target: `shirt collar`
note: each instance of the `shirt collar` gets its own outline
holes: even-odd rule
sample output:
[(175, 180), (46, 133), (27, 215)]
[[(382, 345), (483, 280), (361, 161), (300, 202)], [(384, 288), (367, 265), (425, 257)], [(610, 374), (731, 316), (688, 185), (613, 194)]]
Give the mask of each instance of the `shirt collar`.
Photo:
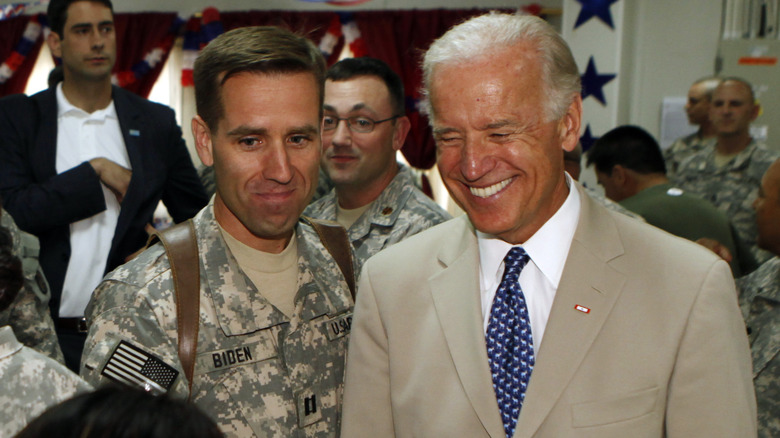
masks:
[(59, 82), (56, 88), (56, 93), (58, 112), (58, 119), (68, 115), (75, 116), (79, 116), (97, 121), (103, 121), (108, 118), (117, 119), (113, 98), (106, 108), (94, 111), (93, 113), (88, 113), (69, 102), (62, 90), (62, 82)]
[[(565, 201), (555, 214), (533, 235), (526, 242), (521, 245), (534, 263), (555, 288), (557, 288), (579, 219), (580, 211), (580, 195), (567, 172), (566, 182), (569, 189), (569, 193)], [(503, 260), (512, 245), (494, 236), (477, 231), (481, 268), (487, 276), (501, 276), (503, 269)]]

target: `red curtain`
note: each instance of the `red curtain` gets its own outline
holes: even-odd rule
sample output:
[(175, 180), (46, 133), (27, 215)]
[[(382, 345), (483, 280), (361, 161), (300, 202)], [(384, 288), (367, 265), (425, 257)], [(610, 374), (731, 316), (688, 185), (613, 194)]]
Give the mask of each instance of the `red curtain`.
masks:
[[(148, 96), (164, 65), (169, 55), (177, 34), (176, 31), (177, 13), (123, 13), (114, 15), (117, 46), (117, 59), (113, 72), (128, 78), (132, 72), (143, 73), (134, 75), (132, 82), (123, 85), (123, 87), (145, 98)], [(164, 53), (153, 69), (146, 69), (141, 64), (147, 54), (157, 47), (161, 48)]]
[(407, 114), (411, 122), (411, 130), (402, 151), (408, 162), (414, 167), (428, 169), (434, 165), (436, 160), (434, 144), (427, 118), (418, 112), (422, 77), (420, 66), (422, 55), (432, 42), (455, 24), (473, 16), (484, 14), (485, 9), (451, 10), (411, 10), (355, 12), (354, 16), (367, 47), (368, 55), (383, 60), (400, 75), (404, 82), (406, 98)]
[[(22, 38), (26, 27), (32, 16), (21, 15), (16, 17), (0, 21), (0, 52), (0, 63), (14, 60), (8, 60), (13, 54)], [(12, 94), (23, 93), (39, 53), (43, 39), (40, 36), (35, 42), (22, 62), (16, 69), (12, 77), (4, 83), (0, 85), (0, 97)]]

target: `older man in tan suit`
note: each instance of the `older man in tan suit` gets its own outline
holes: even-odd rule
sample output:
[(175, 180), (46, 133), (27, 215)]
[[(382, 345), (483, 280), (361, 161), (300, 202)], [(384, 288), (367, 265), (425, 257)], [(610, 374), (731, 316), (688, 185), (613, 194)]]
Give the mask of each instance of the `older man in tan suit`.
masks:
[(703, 248), (596, 205), (564, 171), (562, 153), (575, 147), (580, 131), (582, 107), (578, 69), (565, 42), (542, 19), (490, 13), (457, 26), (433, 44), (425, 56), (424, 71), (441, 175), (450, 193), (468, 215), (434, 227), (368, 259), (361, 275), (348, 359), (342, 437), (357, 437), (749, 437), (757, 434), (748, 343), (728, 265)]

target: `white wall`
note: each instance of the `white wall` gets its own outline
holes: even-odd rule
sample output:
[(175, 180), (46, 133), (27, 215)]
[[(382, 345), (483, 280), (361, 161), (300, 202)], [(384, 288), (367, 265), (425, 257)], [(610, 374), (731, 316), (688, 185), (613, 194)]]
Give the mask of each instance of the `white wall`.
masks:
[(630, 49), (624, 53), (626, 65), (623, 80), (628, 83), (627, 92), (622, 94), (618, 118), (618, 124), (630, 123), (641, 126), (657, 137), (660, 133), (661, 102), (664, 96), (686, 96), (691, 83), (701, 77), (713, 74), (721, 26), (722, 2), (713, 0), (625, 0), (627, 7), (625, 25), (635, 28), (630, 41), (626, 41), (625, 47)]

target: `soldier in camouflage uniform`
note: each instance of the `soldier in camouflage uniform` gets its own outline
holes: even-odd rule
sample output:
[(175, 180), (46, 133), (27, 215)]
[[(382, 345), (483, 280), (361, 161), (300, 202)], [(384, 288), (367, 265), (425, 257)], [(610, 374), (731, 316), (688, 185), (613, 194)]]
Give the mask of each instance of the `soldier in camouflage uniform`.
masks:
[(713, 148), (716, 140), (712, 138), (702, 138), (698, 132), (679, 138), (672, 143), (668, 148), (664, 150), (664, 158), (667, 165), (667, 176), (673, 177), (677, 172), (682, 162), (689, 157), (703, 150), (709, 150)]
[(710, 115), (719, 133), (714, 147), (699, 152), (689, 157), (681, 163), (673, 182), (681, 188), (704, 198), (726, 213), (732, 223), (739, 238), (749, 249), (759, 264), (768, 259), (771, 255), (755, 246), (757, 234), (755, 216), (752, 205), (757, 196), (762, 177), (771, 163), (780, 156), (780, 152), (767, 149), (765, 145), (752, 138), (749, 133), (750, 123), (757, 117), (759, 109), (749, 84), (743, 80), (736, 78), (725, 78), (714, 92)]
[[(451, 216), (415, 186), (411, 169), (404, 165), (398, 163), (399, 170), (391, 182), (348, 229), (348, 234), (354, 250), (358, 273), (364, 261), (381, 250), (408, 237), (451, 218)], [(337, 188), (327, 195), (307, 207), (304, 214), (314, 218), (337, 221)]]
[(404, 112), (404, 88), (400, 77), (383, 61), (368, 57), (343, 59), (329, 69), (326, 77), (323, 128), (323, 148), (322, 167), (335, 187), (332, 191), (307, 207), (304, 214), (314, 218), (335, 221), (347, 228), (355, 253), (358, 270), (364, 261), (381, 250), (452, 217), (416, 187), (411, 169), (396, 162), (396, 153), (403, 146), (411, 125)]
[(9, 232), (13, 241), (13, 253), (21, 260), (25, 279), (23, 287), (12, 304), (6, 309), (0, 312), (0, 326), (7, 325), (11, 326), (19, 342), (44, 354), (59, 362), (64, 363), (64, 359), (57, 339), (48, 305), (50, 294), (49, 287), (38, 261), (39, 247), (38, 239), (34, 236), (19, 229), (9, 214), (0, 207), (0, 226), (5, 227)]
[(752, 273), (737, 280), (737, 285), (740, 292), (740, 305), (748, 328), (753, 362), (753, 372), (758, 414), (758, 437), (763, 438), (772, 438), (780, 436), (780, 199), (780, 161), (775, 161), (762, 179), (762, 190), (754, 205), (757, 217), (759, 246), (775, 255)]
[[(198, 116), (193, 119), (193, 131), (200, 159), (214, 168), (218, 190), (210, 204), (194, 218), (200, 261), (200, 292), (199, 331), (191, 392), (177, 350), (178, 338), (174, 284), (167, 254), (159, 244), (112, 272), (96, 290), (87, 311), (90, 328), (81, 370), (86, 380), (97, 385), (112, 380), (135, 380), (137, 385), (189, 398), (212, 418), (228, 437), (335, 437), (339, 436), (344, 367), (353, 301), (341, 271), (312, 228), (298, 219), (315, 190), (321, 150), (320, 129), (325, 63), (315, 46), (304, 38), (275, 27), (244, 27), (222, 34), (205, 48), (196, 61), (194, 72)], [(116, 369), (128, 352), (152, 365), (153, 371)], [(292, 263), (275, 273), (251, 264), (253, 257), (276, 262), (291, 254)]]
[(664, 151), (664, 158), (666, 165), (668, 177), (672, 177), (677, 171), (681, 162), (688, 157), (699, 151), (703, 150), (714, 145), (716, 130), (709, 117), (709, 111), (713, 93), (721, 81), (718, 77), (706, 77), (696, 81), (689, 89), (687, 102), (685, 106), (686, 113), (690, 124), (699, 126), (698, 131), (678, 139)]
[[(30, 420), (36, 417), (47, 408), (77, 393), (89, 390), (91, 387), (61, 363), (25, 346), (18, 340), (10, 326), (0, 324), (0, 437), (11, 437), (24, 427)], [(24, 287), (25, 280), (21, 261), (13, 254), (10, 244), (5, 240), (11, 240), (5, 229), (0, 228), (0, 242), (0, 307), (0, 311), (5, 312), (19, 290)]]

